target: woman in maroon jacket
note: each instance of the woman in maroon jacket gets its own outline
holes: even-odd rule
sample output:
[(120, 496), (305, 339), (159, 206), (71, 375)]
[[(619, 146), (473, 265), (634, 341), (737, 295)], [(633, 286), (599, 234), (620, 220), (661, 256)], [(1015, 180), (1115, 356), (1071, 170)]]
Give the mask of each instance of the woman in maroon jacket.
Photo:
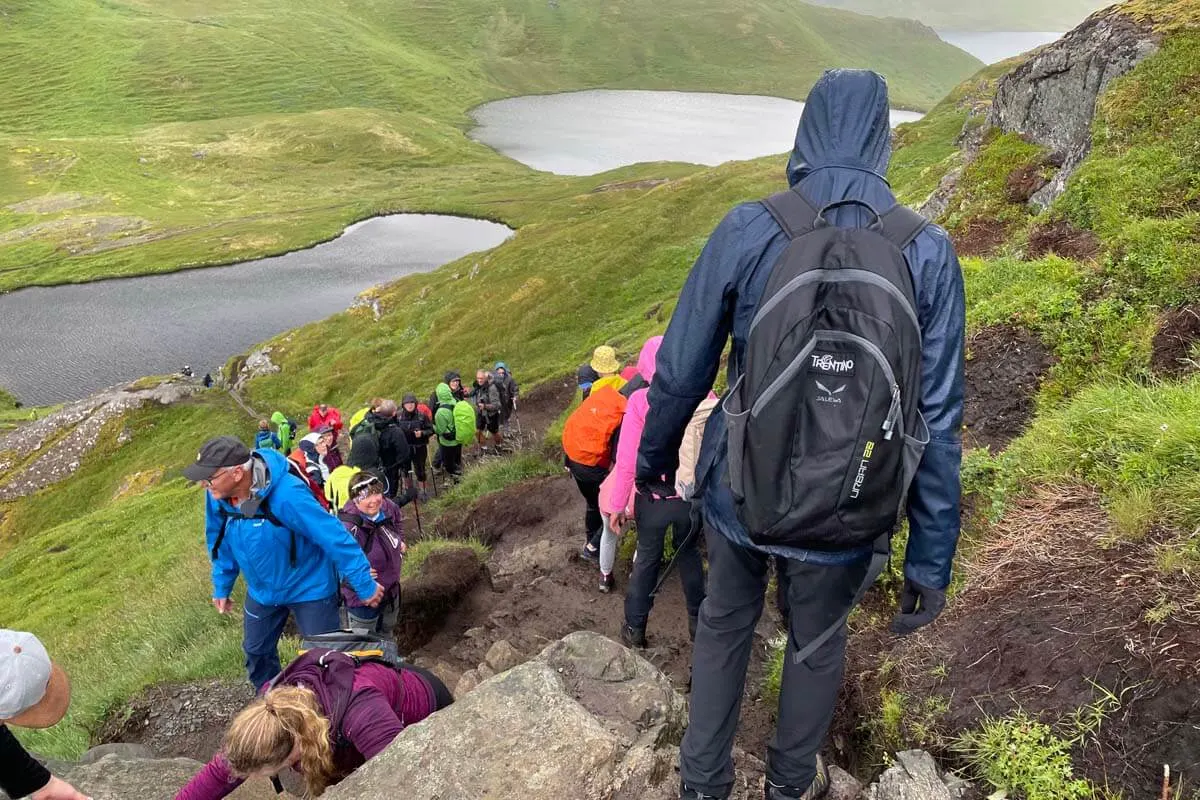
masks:
[[(384, 484), (379, 477), (366, 471), (354, 475), (349, 484), (350, 499), (338, 513), (339, 519), (362, 548), (370, 564), (372, 577), (384, 588), (384, 597), (377, 607), (366, 606), (348, 587), (343, 587), (342, 593), (347, 615), (347, 627), (359, 633), (379, 633), (390, 636), (398, 619), (400, 600), (400, 575), (403, 556), (406, 551), (400, 506), (384, 496)], [(415, 493), (415, 489), (400, 493), (399, 501), (406, 504)]]
[(453, 703), (453, 697), (443, 683), (430, 672), (406, 664), (399, 667), (373, 662), (362, 663), (344, 652), (314, 649), (299, 657), (265, 688), (264, 693), (236, 716), (225, 736), (223, 748), (176, 796), (175, 800), (218, 800), (233, 792), (246, 779), (256, 777), (273, 778), (286, 769), (293, 768), (303, 777), (309, 797), (319, 795), (386, 748), (404, 728)]

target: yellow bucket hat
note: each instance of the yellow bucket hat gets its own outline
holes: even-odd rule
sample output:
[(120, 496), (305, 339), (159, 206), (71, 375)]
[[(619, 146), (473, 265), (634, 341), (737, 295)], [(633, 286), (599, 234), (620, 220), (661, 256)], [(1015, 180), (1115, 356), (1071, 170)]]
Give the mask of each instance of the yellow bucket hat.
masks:
[(620, 369), (620, 363), (617, 358), (615, 349), (610, 346), (598, 346), (594, 351), (590, 365), (592, 369), (601, 374), (612, 374), (617, 373)]

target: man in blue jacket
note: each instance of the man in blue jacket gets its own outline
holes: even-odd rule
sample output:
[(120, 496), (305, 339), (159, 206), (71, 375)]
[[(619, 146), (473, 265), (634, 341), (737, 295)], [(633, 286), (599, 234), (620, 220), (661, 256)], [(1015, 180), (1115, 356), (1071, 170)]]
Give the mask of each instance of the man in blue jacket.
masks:
[[(817, 756), (831, 720), (842, 676), (846, 638), (844, 620), (867, 574), (872, 548), (843, 553), (755, 547), (738, 519), (728, 482), (725, 416), (714, 413), (706, 428), (696, 476), (703, 484), (702, 504), (709, 527), (709, 583), (694, 645), (691, 714), (681, 752), (682, 798), (728, 798), (735, 777), (731, 754), (755, 626), (762, 611), (770, 558), (781, 555), (793, 646), (802, 649), (833, 624), (836, 632), (801, 662), (785, 658), (776, 733), (767, 753), (766, 800), (821, 797), (828, 787), (828, 773)], [(751, 322), (770, 272), (790, 240), (761, 203), (751, 202), (735, 207), (716, 228), (687, 280), (659, 352), (638, 464), (639, 491), (668, 497), (672, 492), (678, 449), (687, 422), (713, 384), (727, 338), (732, 337), (728, 384), (735, 385)], [(961, 271), (952, 245), (943, 229), (930, 224), (903, 250), (913, 278), (922, 342), (920, 408), (932, 435), (909, 492), (907, 510), (910, 525), (900, 612), (892, 630), (903, 635), (932, 621), (943, 608), (958, 536), (963, 388), (964, 301)], [(817, 209), (846, 198), (863, 201), (882, 213), (897, 203), (884, 177), (890, 156), (888, 92), (883, 78), (870, 71), (838, 70), (825, 73), (807, 98), (787, 172), (788, 179)], [(829, 211), (826, 219), (843, 228), (864, 226), (873, 218), (868, 210), (852, 204)]]
[(339, 629), (338, 594), (339, 576), (345, 579), (356, 595), (368, 605), (377, 605), (385, 591), (373, 578), (366, 555), (338, 520), (322, 509), (306, 486), (289, 472), (286, 457), (272, 449), (249, 450), (237, 437), (221, 436), (204, 443), (195, 463), (184, 469), (184, 476), (206, 486), (206, 540), (212, 561), (213, 603), (222, 615), (233, 612), (232, 589), (240, 572), (247, 584), (243, 645), (249, 679), (257, 690), (281, 670), (276, 647), (290, 613), (303, 635), (313, 635)]

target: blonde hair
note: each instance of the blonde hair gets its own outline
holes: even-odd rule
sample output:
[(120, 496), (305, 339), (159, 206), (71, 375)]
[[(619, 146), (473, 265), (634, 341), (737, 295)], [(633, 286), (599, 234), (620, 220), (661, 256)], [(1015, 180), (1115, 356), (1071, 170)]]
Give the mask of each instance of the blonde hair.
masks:
[(330, 723), (321, 710), (315, 694), (309, 689), (298, 686), (281, 686), (270, 690), (237, 714), (225, 735), (223, 751), (234, 773), (243, 777), (262, 769), (282, 765), (298, 743), (300, 750), (299, 770), (304, 777), (308, 794), (313, 797), (322, 795), (333, 774), (333, 750), (330, 738)]

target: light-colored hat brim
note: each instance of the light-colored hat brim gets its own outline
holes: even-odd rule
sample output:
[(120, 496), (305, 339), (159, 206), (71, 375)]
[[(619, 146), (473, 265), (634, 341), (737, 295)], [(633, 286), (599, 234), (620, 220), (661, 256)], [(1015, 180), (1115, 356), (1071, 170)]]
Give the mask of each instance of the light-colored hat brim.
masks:
[(5, 722), (14, 726), (29, 728), (49, 728), (61, 721), (66, 714), (70, 704), (71, 690), (69, 679), (58, 663), (52, 663), (50, 676), (44, 696), (39, 702)]

